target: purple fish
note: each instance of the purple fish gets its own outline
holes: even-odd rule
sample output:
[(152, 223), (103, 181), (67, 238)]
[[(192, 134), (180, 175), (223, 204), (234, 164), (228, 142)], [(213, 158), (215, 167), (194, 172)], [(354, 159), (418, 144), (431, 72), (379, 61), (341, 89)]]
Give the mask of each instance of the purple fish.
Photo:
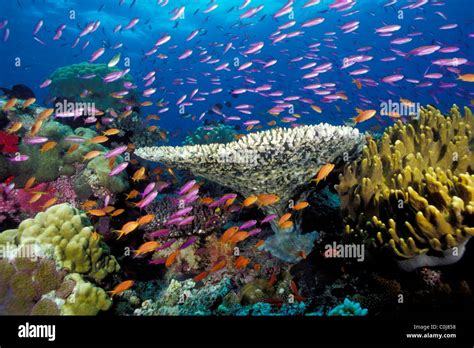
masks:
[(182, 186), (178, 193), (180, 194), (178, 195), (182, 195), (188, 192), (196, 183), (196, 181), (195, 180), (191, 180)]
[(105, 154), (104, 155), (105, 158), (109, 158), (117, 156), (121, 154), (126, 151), (128, 147), (124, 145), (116, 148), (112, 150), (111, 150)]
[(182, 226), (191, 224), (194, 219), (194, 216), (190, 216), (188, 217), (187, 217), (183, 219), (178, 224), (178, 226)]
[(82, 143), (86, 141), (87, 140), (83, 138), (78, 136), (68, 136), (63, 139), (68, 142), (78, 143)]
[(124, 170), (126, 169), (129, 164), (129, 162), (123, 162), (116, 167), (110, 171), (109, 176), (113, 176), (118, 174)]
[(250, 220), (246, 222), (239, 227), (240, 230), (243, 230), (253, 226), (256, 225), (257, 221), (255, 220)]
[(143, 199), (140, 203), (136, 205), (138, 208), (142, 209), (148, 205), (155, 199), (158, 194), (158, 192), (157, 191), (153, 191)]
[(253, 236), (261, 232), (263, 230), (260, 228), (256, 228), (254, 229), (253, 229), (250, 231), (248, 233), (249, 236)]
[(197, 239), (197, 237), (196, 236), (192, 236), (179, 247), (179, 250), (182, 250), (188, 247), (194, 243)]
[(261, 220), (262, 225), (264, 223), (265, 223), (269, 222), (275, 219), (279, 215), (275, 214), (272, 214), (265, 217), (265, 218)]
[(10, 161), (13, 162), (20, 162), (25, 161), (29, 159), (29, 157), (30, 156), (22, 154), (24, 155), (18, 155), (7, 159)]
[(160, 247), (155, 250), (157, 251), (163, 250), (167, 248), (168, 248), (172, 245), (178, 240), (175, 239), (171, 239), (173, 240), (170, 240), (165, 243)]
[(155, 265), (164, 264), (166, 263), (166, 258), (158, 258), (160, 259), (151, 260), (147, 263)]
[(147, 195), (155, 188), (156, 184), (157, 183), (153, 182), (148, 184), (143, 192), (142, 194), (141, 192), (141, 196), (144, 197)]
[(180, 222), (184, 219), (181, 217), (177, 217), (169, 219), (165, 222), (165, 225), (172, 225)]
[(169, 229), (161, 229), (150, 233), (149, 236), (155, 238), (162, 237), (168, 235), (170, 231)]
[(34, 29), (33, 34), (34, 35), (36, 35), (40, 30), (43, 25), (43, 20), (39, 20)]
[(193, 207), (186, 207), (179, 210), (173, 214), (172, 214), (170, 218), (173, 218), (182, 216), (187, 214), (192, 211)]
[(27, 137), (29, 138), (24, 138), (23, 141), (24, 144), (33, 145), (38, 144), (42, 144), (48, 141), (48, 138), (44, 137)]

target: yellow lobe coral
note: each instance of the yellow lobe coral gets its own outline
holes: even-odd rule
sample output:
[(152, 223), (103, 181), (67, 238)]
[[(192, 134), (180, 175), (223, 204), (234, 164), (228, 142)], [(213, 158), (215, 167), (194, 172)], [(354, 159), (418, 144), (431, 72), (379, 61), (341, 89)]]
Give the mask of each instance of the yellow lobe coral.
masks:
[(351, 237), (362, 240), (372, 247), (385, 247), (398, 257), (400, 266), (407, 270), (423, 266), (446, 264), (456, 262), (462, 255), (466, 241), (474, 234), (473, 220), (474, 202), (474, 157), (472, 153), (474, 141), (473, 137), (474, 119), (469, 108), (464, 108), (464, 118), (460, 113), (458, 107), (454, 106), (446, 117), (433, 107), (423, 108), (420, 112), (419, 119), (413, 120), (406, 124), (399, 122), (386, 130), (382, 137), (376, 142), (372, 139), (363, 150), (360, 160), (346, 167), (344, 173), (340, 175), (340, 183), (337, 187), (346, 224), (345, 232)]

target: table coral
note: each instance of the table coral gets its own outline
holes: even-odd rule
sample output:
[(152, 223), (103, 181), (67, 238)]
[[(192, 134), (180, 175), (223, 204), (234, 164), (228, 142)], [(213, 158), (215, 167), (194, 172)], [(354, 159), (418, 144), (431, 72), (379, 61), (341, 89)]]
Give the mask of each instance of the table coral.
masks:
[(392, 127), (388, 128), (378, 142), (371, 140), (364, 149), (361, 159), (347, 167), (340, 177), (340, 183), (337, 187), (341, 198), (341, 205), (345, 218), (347, 235), (366, 242), (369, 246), (389, 249), (398, 259), (398, 263), (402, 269), (411, 270), (419, 267), (449, 264), (458, 261), (464, 252), (464, 245), (474, 232), (474, 157), (472, 153), (474, 118), (469, 108), (464, 108), (464, 118), (455, 105), (446, 118), (440, 111), (431, 106), (421, 110), (419, 120), (413, 120), (407, 124), (398, 123)]
[(97, 281), (101, 281), (109, 274), (119, 270), (119, 266), (114, 257), (110, 255), (108, 247), (98, 238), (94, 238), (92, 227), (86, 216), (68, 204), (64, 203), (50, 207), (44, 212), (38, 213), (35, 218), (22, 221), (16, 231), (16, 243), (21, 246), (31, 244), (39, 246), (43, 253), (54, 258), (60, 266), (71, 272), (86, 274)]
[[(145, 159), (163, 163), (169, 166), (190, 170), (197, 175), (231, 188), (246, 197), (261, 194), (276, 194), (281, 198), (279, 202), (263, 209), (268, 213), (284, 214), (290, 199), (294, 198), (299, 192), (318, 172), (325, 163), (335, 163), (342, 159), (348, 160), (358, 153), (364, 142), (364, 138), (356, 128), (332, 126), (325, 123), (313, 126), (302, 126), (295, 128), (280, 128), (249, 134), (236, 141), (226, 144), (216, 144), (173, 147), (148, 147), (136, 149), (136, 154)], [(265, 247), (275, 256), (289, 262), (296, 262), (301, 258), (296, 255), (301, 250), (308, 254), (312, 248), (316, 234), (301, 235), (300, 224), (296, 221), (292, 228), (283, 230), (275, 223), (271, 224), (276, 235), (266, 240)]]

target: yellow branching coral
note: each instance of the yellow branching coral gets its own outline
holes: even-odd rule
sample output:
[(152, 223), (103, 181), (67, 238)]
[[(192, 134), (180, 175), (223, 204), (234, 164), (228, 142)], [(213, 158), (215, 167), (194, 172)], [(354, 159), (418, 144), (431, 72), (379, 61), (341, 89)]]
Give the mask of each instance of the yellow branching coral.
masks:
[(418, 120), (413, 120), (406, 124), (400, 122), (386, 130), (379, 142), (371, 140), (364, 149), (359, 161), (348, 166), (340, 177), (340, 183), (337, 187), (341, 200), (341, 207), (345, 217), (347, 234), (365, 241), (370, 246), (386, 247), (399, 257), (401, 267), (408, 270), (423, 266), (431, 265), (448, 264), (457, 261), (463, 253), (465, 243), (474, 233), (474, 158), (472, 154), (474, 143), (473, 135), (474, 118), (469, 108), (464, 108), (464, 118), (457, 107), (453, 106), (447, 118), (433, 107), (422, 109)]

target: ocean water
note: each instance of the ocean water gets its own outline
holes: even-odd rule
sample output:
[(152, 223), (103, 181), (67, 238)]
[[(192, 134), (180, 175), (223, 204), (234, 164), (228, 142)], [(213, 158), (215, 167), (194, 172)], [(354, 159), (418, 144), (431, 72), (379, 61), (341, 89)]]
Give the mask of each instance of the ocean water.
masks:
[[(258, 119), (263, 123), (274, 118), (266, 113), (279, 98), (250, 92), (233, 97), (230, 92), (239, 88), (254, 88), (264, 85), (271, 85), (271, 91), (283, 91), (282, 97), (295, 96), (311, 99), (325, 111), (321, 114), (315, 114), (306, 103), (296, 102), (293, 112), (303, 115), (297, 123), (310, 124), (325, 122), (340, 124), (357, 114), (355, 109), (380, 109), (380, 104), (389, 100), (397, 103), (401, 97), (423, 105), (430, 104), (444, 110), (472, 99), (472, 90), (468, 84), (457, 81), (457, 73), (431, 63), (438, 59), (464, 58), (471, 62), (473, 51), (471, 43), (474, 24), (469, 12), (462, 10), (470, 7), (470, 0), (432, 1), (416, 9), (403, 8), (416, 3), (408, 1), (391, 2), (375, 0), (360, 0), (345, 12), (330, 8), (332, 1), (321, 0), (319, 4), (306, 8), (296, 2), (293, 12), (274, 19), (275, 13), (285, 5), (285, 1), (253, 1), (243, 10), (238, 9), (242, 4), (238, 1), (216, 2), (219, 6), (205, 15), (207, 1), (171, 1), (163, 8), (158, 1), (139, 0), (135, 2), (103, 1), (33, 1), (4, 1), (4, 19), (8, 19), (9, 39), (0, 46), (3, 67), (0, 79), (0, 86), (8, 87), (22, 82), (35, 90), (39, 100), (46, 101), (51, 97), (47, 88), (39, 89), (40, 85), (56, 68), (89, 60), (93, 52), (102, 47), (107, 50), (95, 63), (107, 63), (116, 53), (121, 53), (123, 59), (117, 66), (123, 68), (124, 60), (129, 58), (130, 72), (140, 91), (144, 90), (142, 78), (151, 71), (156, 71), (156, 79), (152, 86), (160, 88), (149, 100), (164, 98), (170, 103), (170, 111), (163, 115), (160, 125), (166, 129), (181, 129), (185, 132), (194, 129), (200, 123), (178, 117), (176, 103), (181, 96), (191, 94), (196, 87), (202, 93), (221, 87), (222, 92), (204, 96), (205, 101), (193, 103), (186, 111), (197, 118), (217, 103), (248, 104), (256, 106), (252, 115), (241, 115), (242, 122), (228, 121), (232, 125), (238, 125), (247, 120)], [(324, 103), (322, 95), (318, 96), (303, 87), (315, 83), (330, 84), (332, 91), (345, 93), (347, 99)], [(436, 52), (422, 56), (404, 55), (414, 49), (429, 45), (458, 48), (458, 52), (446, 53)], [(303, 32), (297, 36), (272, 44), (271, 35), (277, 36), (278, 26), (294, 20), (296, 24), (280, 33)], [(300, 70), (307, 63), (332, 64), (330, 70), (310, 79), (302, 79), (315, 67)], [(100, 22), (98, 29), (82, 38), (75, 48), (70, 48), (77, 37), (90, 22)], [(249, 45), (263, 41), (264, 47), (257, 53), (246, 57), (242, 53)], [(399, 25), (400, 29), (383, 36), (377, 34), (375, 30), (385, 25)], [(353, 82), (353, 78), (372, 79), (378, 86), (364, 86), (359, 90)], [(144, 56), (164, 34), (172, 38), (149, 56)], [(369, 56), (367, 61), (344, 67), (344, 60), (359, 55)], [(393, 123), (388, 119), (374, 119), (360, 126), (364, 128)], [(324, 18), (324, 23), (301, 29), (301, 23), (317, 17)], [(246, 10), (265, 5), (256, 15), (248, 19), (239, 18)], [(185, 5), (184, 19), (170, 20), (173, 10)], [(405, 76), (401, 81), (390, 84), (381, 81), (384, 77), (397, 74)], [(356, 30), (345, 34), (340, 26), (352, 22), (358, 22)], [(62, 23), (66, 26), (60, 40), (52, 40), (56, 30)], [(179, 56), (189, 48), (194, 52), (188, 59), (178, 60)], [(411, 42), (395, 45), (390, 42), (398, 38), (411, 38)], [(205, 115), (202, 120), (223, 121), (223, 116)], [(238, 66), (254, 59), (253, 66), (238, 72)], [(130, 30), (122, 29), (135, 17), (140, 21)], [(31, 34), (40, 19), (45, 24), (36, 35)], [(469, 73), (470, 63), (457, 66), (461, 73)], [(352, 71), (367, 68), (368, 72), (362, 75), (349, 75)], [(229, 70), (214, 71), (217, 66), (229, 62)], [(272, 59), (278, 60), (276, 64), (266, 69), (261, 66)], [(200, 31), (191, 41), (185, 40), (195, 29)], [(456, 28), (443, 30), (439, 27), (456, 23)], [(443, 77), (427, 78), (423, 76), (437, 72)], [(224, 112), (227, 116), (235, 115), (235, 110), (227, 108)], [(123, 27), (118, 33), (112, 33), (117, 24)], [(232, 47), (226, 54), (222, 53), (229, 42)], [(219, 78), (219, 84), (212, 84), (211, 78)], [(122, 48), (110, 49), (116, 44), (123, 44)], [(205, 63), (199, 62), (207, 56), (212, 57)], [(165, 59), (155, 58), (159, 54), (167, 55)], [(21, 66), (16, 66), (17, 58), (21, 59)], [(44, 44), (35, 41), (34, 36), (42, 40)], [(442, 87), (452, 82), (457, 86)], [(188, 78), (196, 79), (196, 83), (190, 83)], [(394, 60), (384, 62), (384, 57)], [(180, 84), (172, 83), (181, 78)], [(245, 76), (253, 82), (245, 82)]]
[[(80, 310), (62, 299), (52, 304), (46, 301), (60, 293), (35, 294), (22, 299), (12, 290), (0, 300), (0, 314), (175, 315), (232, 315), (395, 316), (399, 313), (445, 311), (473, 304), (472, 245), (467, 243), (472, 233), (472, 118), (467, 111), (464, 121), (443, 118), (455, 104), (461, 108), (474, 106), (474, 21), (472, 0), (100, 0), (0, 0), (0, 233), (0, 251), (7, 246), (18, 252), (25, 234), (42, 248), (83, 243), (68, 253), (55, 255), (52, 272), (76, 273), (100, 294), (100, 300)], [(293, 151), (292, 144), (268, 149), (264, 162), (276, 152), (276, 161), (254, 166), (186, 166), (183, 149), (165, 150), (160, 147), (212, 143), (215, 130), (226, 144), (263, 130), (283, 128), (294, 138), (299, 126), (324, 124), (343, 126), (344, 134), (327, 137), (317, 149), (318, 137), (309, 140), (302, 151)], [(382, 159), (383, 170), (366, 170), (376, 186), (364, 191), (365, 182), (360, 176), (360, 153), (366, 141), (373, 145), (391, 125), (403, 129), (409, 121), (416, 131), (414, 143), (431, 134), (435, 156), (418, 143), (416, 149), (427, 157), (413, 169), (414, 158), (405, 153), (399, 162)], [(424, 247), (374, 258), (366, 249), (378, 243), (387, 248), (406, 241), (394, 236), (410, 223), (419, 225), (404, 239)], [(380, 232), (368, 239), (365, 226), (356, 225), (348, 212), (353, 207), (365, 222), (397, 220), (399, 231), (378, 226)], [(429, 130), (417, 126), (421, 108), (437, 108), (442, 115), (431, 115), (440, 129)], [(349, 256), (333, 256), (346, 242), (350, 224), (360, 238)], [(445, 257), (439, 264), (423, 258), (426, 252)], [(80, 237), (73, 215), (81, 215), (84, 229)], [(392, 306), (400, 292), (408, 298), (406, 305)], [(13, 282), (5, 276), (0, 287), (15, 289)], [(14, 263), (11, 258), (0, 258), (4, 271)], [(455, 243), (462, 256), (446, 257)], [(81, 102), (91, 103), (93, 110), (79, 110)], [(38, 288), (39, 277), (22, 288)], [(34, 219), (23, 225), (27, 232), (15, 230), (22, 221)], [(62, 102), (73, 106), (73, 111), (60, 110)], [(166, 158), (166, 151), (177, 151), (171, 161)], [(355, 166), (355, 178), (350, 179), (349, 165)], [(439, 302), (449, 287), (449, 301)], [(419, 190), (420, 200), (413, 199), (412, 189)], [(83, 64), (81, 69), (70, 72), (74, 64)], [(446, 140), (444, 134), (464, 135)], [(101, 258), (87, 263), (97, 251)], [(322, 155), (309, 165), (309, 156)], [(437, 166), (437, 182), (431, 166)], [(290, 180), (295, 186), (283, 190)], [(7, 275), (22, 273), (17, 268)]]

